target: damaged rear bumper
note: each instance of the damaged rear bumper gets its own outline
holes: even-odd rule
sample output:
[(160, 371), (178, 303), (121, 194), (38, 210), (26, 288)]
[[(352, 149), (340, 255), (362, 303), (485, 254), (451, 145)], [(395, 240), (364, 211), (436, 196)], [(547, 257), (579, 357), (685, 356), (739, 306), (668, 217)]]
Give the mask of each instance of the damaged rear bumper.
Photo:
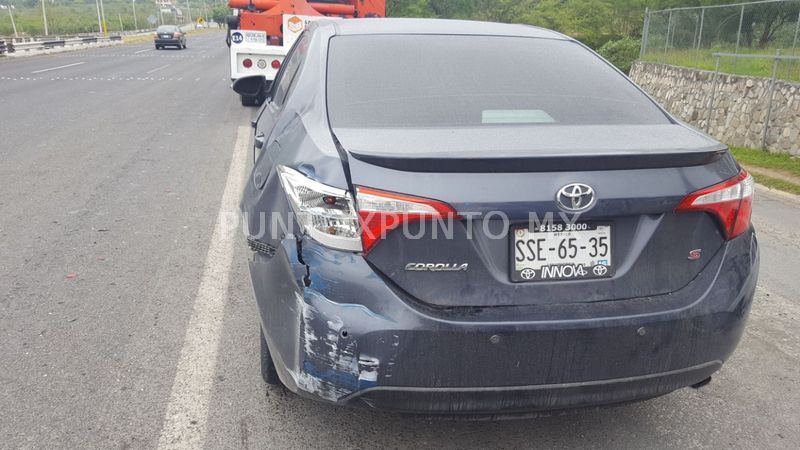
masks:
[(271, 256), (255, 253), (249, 265), (262, 326), (281, 380), (291, 390), (302, 395), (335, 403), (428, 414), (528, 412), (611, 404), (655, 397), (703, 380), (719, 369), (738, 344), (754, 293), (758, 264), (757, 244), (751, 232), (727, 244), (708, 265), (719, 269), (706, 271), (683, 289), (670, 295), (605, 302), (493, 308), (435, 309), (416, 303), (377, 274), (360, 255), (329, 250), (305, 239), (300, 246), (290, 238)]

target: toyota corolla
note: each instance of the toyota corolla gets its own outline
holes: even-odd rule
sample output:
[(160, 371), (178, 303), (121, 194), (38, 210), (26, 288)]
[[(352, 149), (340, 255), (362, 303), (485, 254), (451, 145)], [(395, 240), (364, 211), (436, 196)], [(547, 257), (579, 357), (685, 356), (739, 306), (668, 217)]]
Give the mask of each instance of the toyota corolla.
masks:
[[(576, 40), (549, 30), (519, 25), (433, 20), (361, 19), (312, 23), (293, 46), (254, 122), (254, 166), (241, 203), (250, 250), (250, 272), (260, 318), (263, 379), (308, 397), (334, 403), (430, 414), (518, 412), (580, 407), (653, 398), (681, 388), (706, 384), (733, 352), (742, 333), (755, 290), (759, 259), (757, 240), (750, 219), (755, 184), (724, 145), (674, 119), (619, 71)], [(233, 86), (243, 95), (264, 87), (264, 79), (241, 79)]]

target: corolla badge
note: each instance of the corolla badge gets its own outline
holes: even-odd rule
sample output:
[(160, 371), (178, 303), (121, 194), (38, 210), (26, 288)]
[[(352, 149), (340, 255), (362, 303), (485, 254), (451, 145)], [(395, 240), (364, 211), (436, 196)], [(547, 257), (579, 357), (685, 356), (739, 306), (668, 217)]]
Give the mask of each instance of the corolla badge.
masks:
[(468, 269), (468, 263), (412, 263), (414, 262), (406, 264), (405, 269), (407, 271), (427, 271), (438, 272), (442, 271), (446, 272), (467, 271)]
[(596, 200), (595, 192), (593, 188), (583, 183), (570, 183), (561, 188), (556, 195), (556, 202), (561, 209), (568, 212), (581, 212), (586, 210), (593, 206)]

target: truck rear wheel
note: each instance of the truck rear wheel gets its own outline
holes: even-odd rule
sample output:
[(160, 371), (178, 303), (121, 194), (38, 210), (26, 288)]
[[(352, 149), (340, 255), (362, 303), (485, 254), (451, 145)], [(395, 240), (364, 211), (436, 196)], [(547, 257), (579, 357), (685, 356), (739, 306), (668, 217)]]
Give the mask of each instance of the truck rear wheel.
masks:
[(257, 96), (241, 95), (240, 96), (242, 106), (257, 106), (259, 105), (258, 98)]

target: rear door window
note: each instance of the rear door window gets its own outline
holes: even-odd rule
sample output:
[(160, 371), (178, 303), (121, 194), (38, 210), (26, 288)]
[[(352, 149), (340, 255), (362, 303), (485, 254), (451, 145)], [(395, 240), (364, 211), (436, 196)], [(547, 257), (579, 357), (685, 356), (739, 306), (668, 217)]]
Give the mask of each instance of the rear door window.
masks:
[(278, 107), (282, 107), (294, 81), (296, 75), (307, 53), (308, 44), (309, 38), (307, 33), (303, 33), (303, 35), (296, 41), (287, 58), (284, 62), (285, 66), (281, 72), (280, 76), (277, 80), (272, 102)]

